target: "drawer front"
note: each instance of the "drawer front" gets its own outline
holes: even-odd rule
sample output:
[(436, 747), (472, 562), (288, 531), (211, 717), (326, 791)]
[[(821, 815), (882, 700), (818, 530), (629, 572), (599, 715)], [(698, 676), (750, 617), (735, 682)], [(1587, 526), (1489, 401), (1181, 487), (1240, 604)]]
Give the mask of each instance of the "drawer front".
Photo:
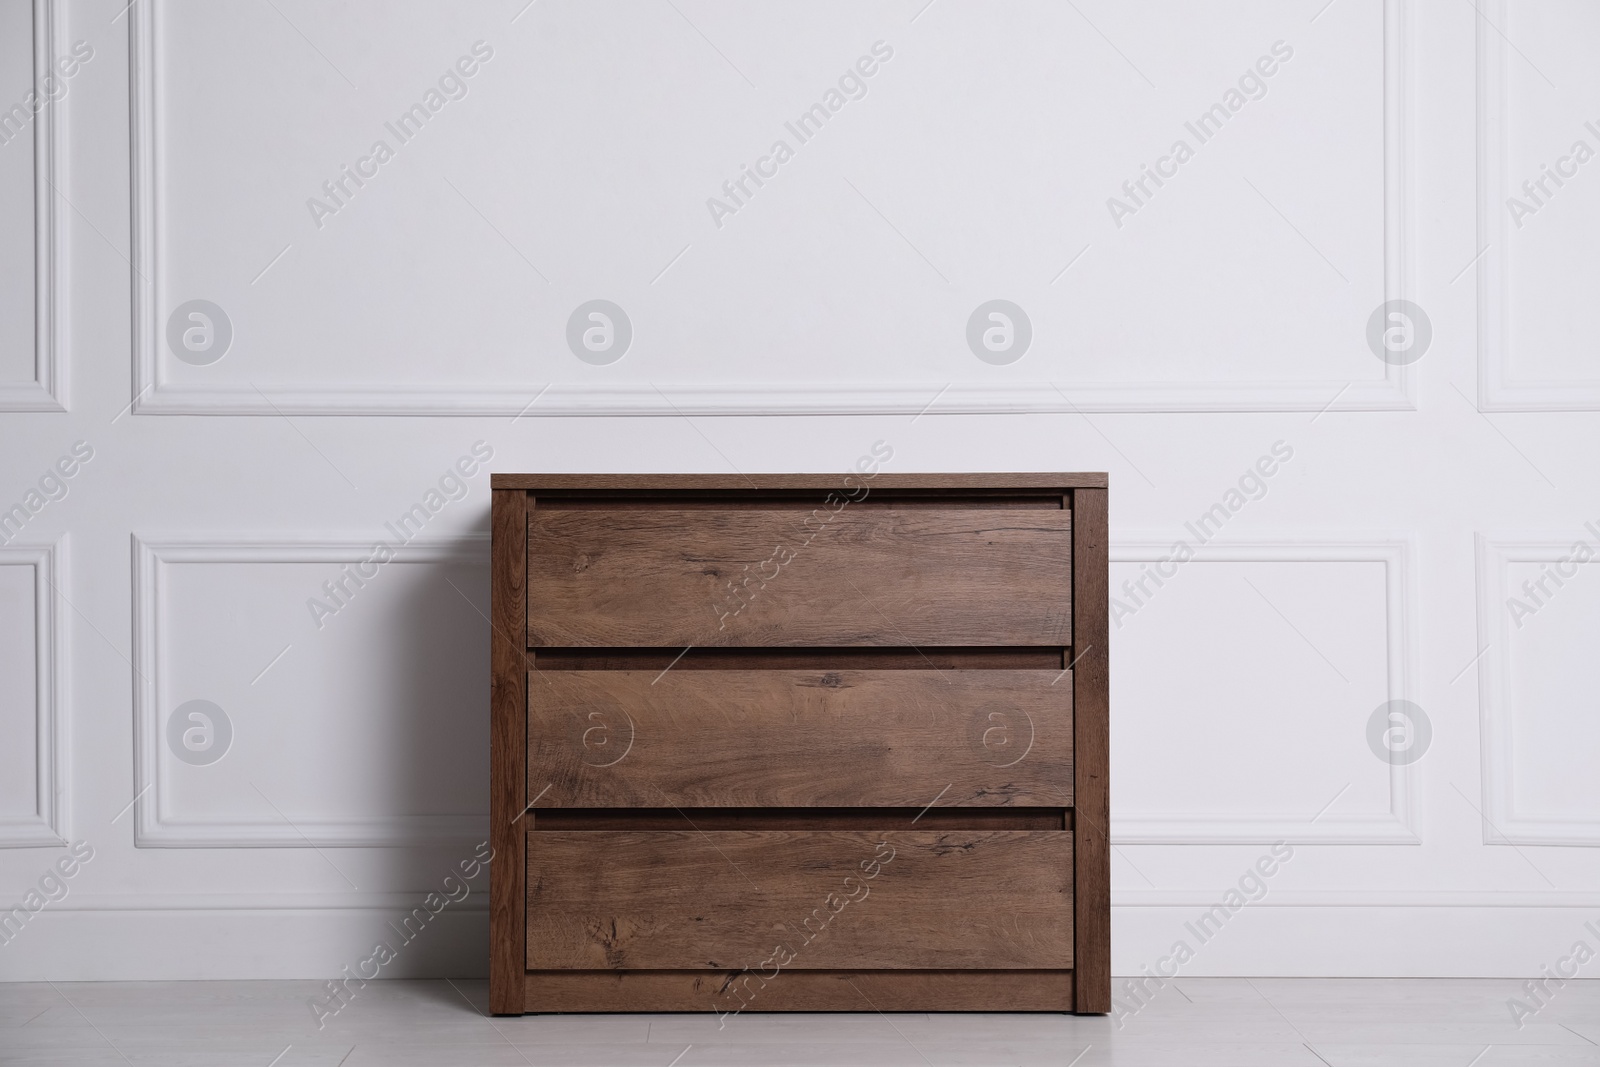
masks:
[(538, 671), (529, 676), (528, 794), (541, 806), (622, 808), (713, 807), (925, 807), (937, 798), (940, 806), (1072, 806), (1072, 727), (1070, 674), (1035, 670), (676, 670), (665, 671)]
[(659, 506), (539, 508), (536, 503), (530, 519), (527, 580), (528, 636), (530, 646), (626, 647), (745, 646), (1064, 646), (1070, 644), (1071, 512), (1043, 509), (856, 506), (842, 509), (676, 508)]
[(1072, 835), (1069, 831), (533, 831), (528, 835), (527, 968), (537, 970), (752, 968), (769, 977), (776, 971), (846, 969), (1061, 969), (1073, 966)]

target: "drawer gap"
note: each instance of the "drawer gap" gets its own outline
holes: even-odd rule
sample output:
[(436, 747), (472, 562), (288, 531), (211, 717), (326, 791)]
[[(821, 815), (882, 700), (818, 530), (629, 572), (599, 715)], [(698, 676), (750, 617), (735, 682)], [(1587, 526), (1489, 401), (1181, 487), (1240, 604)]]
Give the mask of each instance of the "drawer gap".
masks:
[(1072, 830), (1072, 809), (1056, 808), (828, 808), (566, 809), (534, 808), (527, 818), (532, 832), (587, 830), (591, 831), (844, 830), (871, 831), (904, 830), (955, 831), (960, 830)]
[[(652, 505), (680, 509), (713, 508), (746, 508), (764, 510), (804, 510), (826, 505), (832, 492), (845, 499), (861, 494), (862, 482), (854, 478), (848, 487), (841, 476), (839, 486), (826, 490), (767, 491), (753, 497), (748, 491), (686, 493), (669, 491), (647, 492), (634, 491), (536, 494), (536, 507), (544, 509), (582, 508), (588, 510), (631, 509)], [(924, 506), (942, 508), (1014, 508), (1044, 510), (1063, 510), (1064, 496), (1060, 491), (1035, 493), (997, 492), (943, 496), (911, 491), (874, 488), (868, 480), (866, 497), (849, 502), (848, 507), (884, 506)]]
[(797, 670), (898, 669), (917, 670), (1008, 669), (1061, 671), (1072, 658), (1070, 647), (1059, 646), (925, 647), (918, 648), (870, 647), (825, 648), (815, 647), (663, 648), (552, 647), (529, 649), (536, 670), (681, 670), (758, 669)]

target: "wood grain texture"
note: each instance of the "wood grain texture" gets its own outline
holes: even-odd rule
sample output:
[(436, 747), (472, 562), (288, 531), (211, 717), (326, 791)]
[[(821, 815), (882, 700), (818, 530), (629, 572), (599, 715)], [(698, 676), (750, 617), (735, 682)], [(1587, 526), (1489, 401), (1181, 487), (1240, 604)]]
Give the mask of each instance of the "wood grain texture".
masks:
[(855, 806), (869, 807), (978, 806), (1070, 807), (1073, 775), (1070, 672), (990, 670), (962, 671), (890, 671), (547, 671), (530, 681), (528, 793), (547, 807), (660, 808)]
[(1075, 761), (1075, 851), (1076, 969), (1074, 973), (1074, 1006), (1079, 1013), (1105, 1013), (1111, 1011), (1109, 810), (1109, 628), (1108, 495), (1106, 489), (1078, 489), (1071, 496), (1074, 519), (1073, 560), (1073, 626)]
[(517, 820), (526, 807), (526, 699), (525, 584), (527, 513), (532, 501), (523, 491), (499, 489), (491, 491), (491, 566), (490, 843), (494, 851), (490, 880), (490, 1005), (494, 1013), (513, 1014), (524, 1011), (524, 965), (521, 948), (526, 939), (526, 833)]
[[(651, 474), (493, 473), (490, 486), (497, 489), (572, 491), (599, 490), (726, 490), (741, 491), (813, 489), (822, 490), (851, 489), (845, 478), (861, 479), (860, 475), (832, 474)], [(1002, 490), (1030, 489), (1061, 490), (1084, 487), (1106, 487), (1108, 478), (1105, 472), (1052, 473), (1036, 472), (1006, 472), (1002, 473), (881, 473), (864, 482), (873, 489)]]
[(1062, 1012), (1071, 1010), (1071, 972), (1064, 970), (874, 971), (786, 970), (765, 980), (759, 975), (737, 971), (653, 971), (528, 971), (526, 1012), (716, 1012), (723, 1015), (751, 1012), (923, 1012), (931, 1006), (950, 1011), (993, 1012)]
[(1067, 645), (1070, 627), (1071, 513), (1065, 510), (869, 508), (803, 511), (644, 508), (628, 511), (577, 508), (534, 512), (529, 536), (528, 635), (533, 646), (777, 646)]
[[(492, 805), (510, 816), (497, 830), (497, 868), (516, 867), (519, 897), (506, 903), (506, 878), (491, 887), (491, 1006), (494, 1011), (1109, 1010), (1108, 623), (1105, 474), (881, 475), (871, 478), (836, 475), (495, 475), (495, 589), (523, 605), (517, 620), (495, 627), (521, 644), (517, 723), (496, 686)], [(503, 497), (519, 501), (523, 570), (502, 580)], [(988, 729), (992, 756), (1010, 756), (1026, 721), (1032, 744), (1022, 762), (982, 758)], [(880, 844), (896, 858), (864, 879)], [(988, 717), (997, 693), (1011, 719)]]
[(749, 831), (692, 832), (556, 831), (529, 834), (527, 967), (533, 970), (660, 969), (1058, 969), (1072, 966), (1072, 834), (1064, 831), (929, 832)]

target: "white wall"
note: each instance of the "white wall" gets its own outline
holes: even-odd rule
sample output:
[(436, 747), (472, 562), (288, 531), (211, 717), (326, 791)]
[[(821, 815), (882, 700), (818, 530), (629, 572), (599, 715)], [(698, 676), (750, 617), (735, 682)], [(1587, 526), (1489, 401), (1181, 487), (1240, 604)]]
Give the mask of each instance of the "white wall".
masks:
[[(1579, 540), (1600, 546), (1594, 333), (1600, 162), (1513, 214), (1505, 199), (1581, 140), (1600, 150), (1600, 13), (1581, 4), (1350, 0), (1230, 4), (980, 3), (373, 3), (0, 0), (0, 107), (21, 101), (52, 58), (88, 50), (57, 99), (0, 149), (0, 507), (40, 505), (0, 553), (0, 907), (18, 905), (74, 841), (94, 854), (0, 952), (0, 978), (325, 976), (366, 956), (387, 921), (417, 905), (482, 836), (486, 809), (487, 471), (841, 471), (879, 439), (893, 444), (892, 470), (1110, 470), (1114, 583), (1135, 582), (1183, 538), (1197, 556), (1119, 601), (1113, 658), (1114, 964), (1129, 974), (1189, 939), (1188, 974), (1537, 974), (1600, 916), (1600, 731), (1595, 725), (1600, 578), (1586, 568), (1516, 621), (1505, 601)], [(315, 619), (307, 603), (466, 457), (471, 474), (406, 553), (333, 615)], [(488, 924), (477, 891), (404, 952), (393, 973), (482, 973)], [(1202, 946), (1184, 927), (1281, 839), (1295, 847), (1265, 893)], [(633, 336), (620, 360), (580, 361), (565, 339), (573, 311), (598, 298), (624, 308)], [(1433, 739), (1421, 760), (1399, 767), (1369, 749), (1368, 720), (1395, 698), (1423, 708)], [(997, 298), (1024, 308), (1033, 338), (1020, 359), (980, 361), (965, 338), (974, 309)], [(1400, 298), (1424, 308), (1432, 339), (1414, 364), (1380, 361), (1366, 337), (1375, 310)], [(168, 735), (173, 713), (195, 699), (222, 708), (233, 736), (220, 762), (189, 764)], [(892, 54), (805, 144), (786, 128), (875, 46)], [(169, 319), (193, 299), (223, 309), (232, 342), (193, 354), (169, 343)], [(1187, 128), (1279, 43), (1272, 75), (1205, 144)], [(781, 138), (793, 154), (728, 214), (706, 204)], [(471, 71), (405, 143), (388, 128), (464, 57)], [(1194, 157), (1115, 214), (1107, 202), (1181, 138)], [(336, 204), (320, 190), (381, 140), (394, 154)], [(1220, 501), (1228, 518), (1206, 545), (1185, 527)], [(1272, 476), (1228, 495), (1279, 441)]]

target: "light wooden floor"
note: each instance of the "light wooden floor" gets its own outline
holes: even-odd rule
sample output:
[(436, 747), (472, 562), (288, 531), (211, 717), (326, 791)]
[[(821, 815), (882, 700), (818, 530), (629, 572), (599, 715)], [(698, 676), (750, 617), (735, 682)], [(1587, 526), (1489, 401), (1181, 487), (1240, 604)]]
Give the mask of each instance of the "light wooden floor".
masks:
[(1506, 999), (1522, 995), (1518, 981), (1502, 980), (1188, 979), (1170, 985), (1120, 1028), (1111, 1017), (1000, 1015), (749, 1015), (729, 1019), (722, 1030), (712, 1015), (544, 1016), (493, 1019), (484, 1015), (485, 982), (463, 981), (372, 982), (319, 1032), (307, 1003), (321, 984), (307, 981), (69, 984), (0, 984), (0, 1064), (297, 1067), (310, 1064), (350, 1067), (592, 1064), (668, 1067), (822, 1064), (918, 1065), (1034, 1064), (1139, 1067), (1495, 1067), (1503, 1064), (1600, 1065), (1600, 981), (1570, 982), (1519, 1029), (1513, 1022)]

